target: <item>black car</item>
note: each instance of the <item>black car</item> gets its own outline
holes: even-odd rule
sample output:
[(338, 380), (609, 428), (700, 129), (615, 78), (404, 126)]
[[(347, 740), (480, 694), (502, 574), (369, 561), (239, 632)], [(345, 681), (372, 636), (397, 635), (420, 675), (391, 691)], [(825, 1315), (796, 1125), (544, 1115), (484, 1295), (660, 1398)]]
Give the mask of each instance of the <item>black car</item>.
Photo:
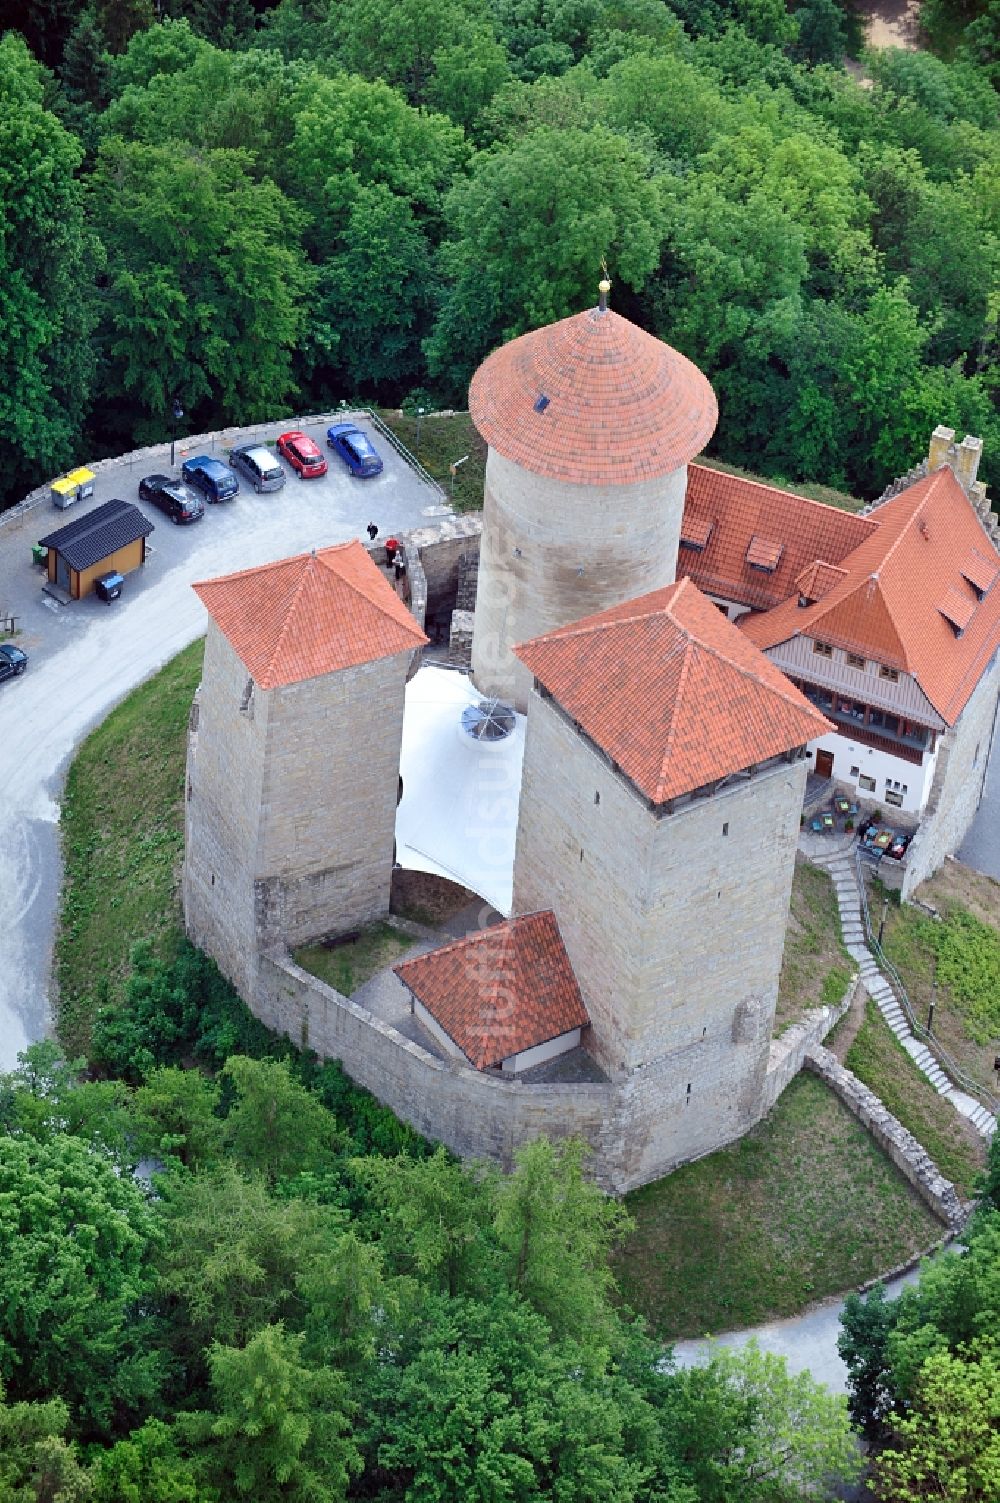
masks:
[(0, 644), (0, 681), (11, 677), (20, 676), (24, 671), (28, 662), (27, 654), (12, 644)]
[(154, 474), (141, 479), (138, 488), (139, 498), (158, 507), (175, 523), (193, 522), (204, 516), (204, 504), (191, 488), (182, 482), (161, 474)]

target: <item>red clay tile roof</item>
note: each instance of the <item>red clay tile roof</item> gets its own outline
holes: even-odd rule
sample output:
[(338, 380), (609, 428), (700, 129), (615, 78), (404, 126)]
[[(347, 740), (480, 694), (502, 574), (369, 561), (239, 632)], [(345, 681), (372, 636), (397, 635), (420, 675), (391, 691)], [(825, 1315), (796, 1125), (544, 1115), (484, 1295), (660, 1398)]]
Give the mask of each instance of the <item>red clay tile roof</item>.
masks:
[[(677, 573), (691, 578), (701, 590), (765, 611), (791, 596), (801, 571), (818, 560), (836, 566), (876, 529), (876, 521), (796, 496), (777, 488), (693, 464), (689, 468), (682, 537), (693, 526), (711, 524), (711, 536), (701, 553), (682, 547), (679, 551)], [(783, 551), (772, 574), (748, 564), (747, 553), (754, 536), (782, 541)]]
[(499, 1066), (503, 1060), (590, 1023), (554, 914), (548, 910), (506, 922), (395, 967), (395, 972), (477, 1069)]
[(572, 483), (616, 486), (665, 476), (687, 462), (702, 449), (715, 430), (719, 411), (708, 379), (685, 357), (615, 312), (590, 309), (515, 339), (492, 353), (475, 372), (469, 391), (469, 407), (475, 426), (493, 450), (535, 474)]
[(968, 593), (963, 597), (953, 585), (949, 585), (938, 605), (939, 612), (960, 632), (964, 632), (975, 613), (978, 601)]
[(820, 599), (845, 577), (846, 571), (840, 567), (816, 560), (805, 568), (795, 580), (795, 585), (799, 595), (811, 603)]
[(685, 513), (682, 520), (680, 535), (681, 542), (688, 546), (701, 551), (707, 545), (715, 523), (710, 519), (691, 516)]
[(259, 686), (267, 691), (417, 648), (428, 639), (362, 547), (355, 541), (194, 584), (194, 589)]
[[(817, 603), (801, 609), (794, 595), (773, 610), (741, 620), (741, 630), (764, 651), (800, 634), (832, 644), (910, 674), (947, 724), (954, 723), (1000, 644), (1000, 588), (991, 588), (982, 600), (964, 570), (974, 554), (1000, 571), (1000, 558), (950, 468), (943, 467), (904, 490), (871, 513), (872, 533), (848, 556), (840, 560), (846, 576)], [(941, 611), (946, 597), (968, 624), (959, 638)]]
[(536, 638), (514, 650), (565, 711), (652, 802), (661, 803), (808, 742), (831, 728), (825, 719), (758, 650), (708, 601), (688, 579)]
[(777, 567), (783, 552), (783, 543), (755, 534), (751, 539), (746, 552), (746, 563), (752, 567), (772, 573)]
[(961, 573), (973, 586), (979, 594), (989, 591), (1000, 573), (1000, 562), (988, 559), (978, 548), (972, 547), (961, 565)]

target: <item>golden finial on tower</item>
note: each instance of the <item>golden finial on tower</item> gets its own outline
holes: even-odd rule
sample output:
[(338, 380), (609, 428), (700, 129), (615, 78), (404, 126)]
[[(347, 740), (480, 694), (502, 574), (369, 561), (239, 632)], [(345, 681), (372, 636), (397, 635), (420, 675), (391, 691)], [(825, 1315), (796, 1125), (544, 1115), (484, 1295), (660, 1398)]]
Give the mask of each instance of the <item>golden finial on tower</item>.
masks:
[(606, 312), (608, 307), (607, 298), (612, 286), (608, 271), (606, 258), (601, 257), (601, 265), (603, 276), (599, 284), (599, 312)]

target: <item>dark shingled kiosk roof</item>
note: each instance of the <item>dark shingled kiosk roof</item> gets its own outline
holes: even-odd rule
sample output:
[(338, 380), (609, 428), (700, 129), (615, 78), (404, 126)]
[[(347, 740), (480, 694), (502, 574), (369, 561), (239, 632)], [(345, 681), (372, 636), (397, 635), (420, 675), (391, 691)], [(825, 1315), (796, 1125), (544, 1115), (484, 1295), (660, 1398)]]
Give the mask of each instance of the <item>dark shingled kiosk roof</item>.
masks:
[(71, 568), (78, 571), (87, 569), (140, 538), (148, 536), (154, 529), (154, 525), (137, 506), (119, 499), (113, 499), (39, 540), (39, 545), (57, 551)]

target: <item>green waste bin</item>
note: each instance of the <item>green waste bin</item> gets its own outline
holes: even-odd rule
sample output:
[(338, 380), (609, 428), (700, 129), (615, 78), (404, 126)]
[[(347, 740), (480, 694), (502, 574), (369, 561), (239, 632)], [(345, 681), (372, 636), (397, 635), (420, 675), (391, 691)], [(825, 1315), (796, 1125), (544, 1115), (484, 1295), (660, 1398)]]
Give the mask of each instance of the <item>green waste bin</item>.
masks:
[(34, 565), (45, 565), (47, 561), (48, 550), (45, 546), (38, 544), (32, 545), (32, 560)]

